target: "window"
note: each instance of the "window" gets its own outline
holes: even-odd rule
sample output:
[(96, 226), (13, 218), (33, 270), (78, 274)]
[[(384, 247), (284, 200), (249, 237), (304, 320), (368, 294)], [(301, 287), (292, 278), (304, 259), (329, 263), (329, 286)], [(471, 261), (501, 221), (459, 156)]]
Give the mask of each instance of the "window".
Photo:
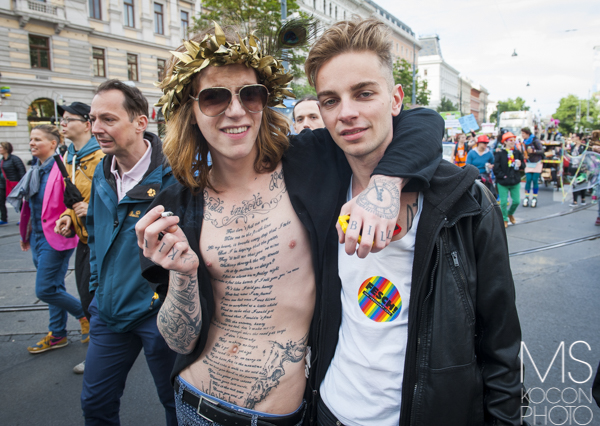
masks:
[(335, 7), (335, 18), (337, 21), (338, 13), (338, 9), (336, 5)]
[(50, 69), (50, 62), (49, 41), (48, 37), (37, 36), (33, 35), (29, 35), (29, 39), (30, 59), (32, 68), (45, 69)]
[(96, 19), (101, 20), (101, 0), (89, 0), (89, 7), (90, 17)]
[(134, 0), (123, 0), (124, 2), (124, 25), (130, 27), (134, 28), (135, 27), (134, 20)]
[(154, 3), (154, 7), (155, 29), (155, 33), (160, 34), (164, 34), (163, 15), (163, 5), (156, 3)]
[(133, 54), (127, 54), (127, 62), (128, 76), (128, 80), (133, 81), (138, 81), (138, 70), (137, 55)]
[(424, 76), (427, 76), (427, 69), (424, 69)]
[(92, 48), (93, 52), (93, 75), (96, 77), (106, 77), (105, 64), (105, 53), (104, 49), (94, 47)]
[(329, 7), (329, 16), (333, 15), (332, 14), (332, 5), (330, 2)]
[(326, 0), (323, 0), (323, 12), (326, 13)]
[(157, 65), (158, 77), (158, 81), (162, 81), (164, 79), (164, 75), (166, 66), (166, 60), (162, 59), (157, 59)]
[(181, 22), (182, 34), (183, 38), (186, 38), (188, 34), (189, 28), (189, 13), (186, 11), (181, 11)]
[(345, 9), (343, 13), (344, 19), (345, 21), (346, 19), (346, 13)]

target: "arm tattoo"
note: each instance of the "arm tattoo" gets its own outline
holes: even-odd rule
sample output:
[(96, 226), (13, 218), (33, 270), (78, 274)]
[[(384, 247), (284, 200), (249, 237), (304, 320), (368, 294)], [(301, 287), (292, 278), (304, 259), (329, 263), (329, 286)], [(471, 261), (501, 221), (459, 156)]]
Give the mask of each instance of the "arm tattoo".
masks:
[(375, 179), (357, 198), (356, 204), (371, 213), (386, 219), (393, 219), (398, 216), (400, 201), (400, 193), (397, 187), (393, 184), (382, 179)]
[(167, 297), (157, 316), (158, 327), (161, 334), (170, 347), (178, 353), (189, 353), (193, 349), (193, 345), (200, 333), (201, 325), (201, 315), (198, 294), (198, 282), (196, 276), (182, 274), (171, 271), (169, 290)]

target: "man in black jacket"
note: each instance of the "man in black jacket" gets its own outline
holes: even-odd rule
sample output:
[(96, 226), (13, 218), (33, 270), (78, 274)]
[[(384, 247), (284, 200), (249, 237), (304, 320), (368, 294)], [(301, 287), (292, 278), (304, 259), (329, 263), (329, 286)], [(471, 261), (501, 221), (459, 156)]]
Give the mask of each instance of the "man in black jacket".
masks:
[[(520, 327), (503, 223), (497, 203), (489, 191), (476, 181), (479, 172), (471, 166), (462, 169), (443, 161), (437, 168), (429, 185), (411, 181), (402, 189), (400, 209), (380, 209), (381, 215), (397, 217), (398, 232), (393, 235), (372, 235), (371, 229), (359, 227), (352, 218), (344, 218), (345, 246), (339, 245), (338, 254), (324, 260), (327, 265), (339, 265), (339, 277), (329, 276), (321, 294), (319, 329), (315, 344), (317, 353), (311, 385), (314, 394), (320, 396), (317, 417), (318, 425), (411, 425), (430, 426), (447, 425), (520, 424), (521, 386), (519, 371)], [(315, 86), (324, 121), (335, 142), (344, 152), (353, 172), (352, 180), (340, 204), (356, 195), (355, 204), (368, 206), (389, 196), (388, 187), (368, 182), (373, 169), (390, 144), (392, 124), (388, 117), (401, 114), (403, 94), (401, 86), (393, 84), (389, 37), (382, 22), (373, 20), (334, 23), (312, 48), (305, 66), (309, 82)], [(362, 258), (374, 238), (391, 238), (391, 242), (383, 251)], [(355, 253), (357, 242), (359, 258), (347, 256)]]

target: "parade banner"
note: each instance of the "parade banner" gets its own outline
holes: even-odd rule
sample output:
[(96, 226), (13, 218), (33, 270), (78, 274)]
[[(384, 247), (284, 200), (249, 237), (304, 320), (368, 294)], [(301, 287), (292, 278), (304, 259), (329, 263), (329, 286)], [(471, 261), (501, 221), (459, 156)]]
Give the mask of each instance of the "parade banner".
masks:
[(461, 116), (461, 115), (460, 111), (444, 111), (446, 112), (441, 112), (439, 113), (445, 121), (445, 128), (447, 129), (460, 128), (461, 126), (459, 120)]
[(465, 116), (458, 119), (462, 128), (464, 132), (476, 131), (480, 128), (473, 114), (469, 115)]

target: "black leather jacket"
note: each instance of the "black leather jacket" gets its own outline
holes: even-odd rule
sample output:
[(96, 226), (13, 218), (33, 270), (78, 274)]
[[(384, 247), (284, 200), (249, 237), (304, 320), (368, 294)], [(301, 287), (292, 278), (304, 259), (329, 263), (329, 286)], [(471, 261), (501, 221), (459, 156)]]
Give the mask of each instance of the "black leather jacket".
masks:
[(22, 161), (19, 157), (10, 154), (6, 160), (0, 155), (0, 166), (2, 169), (3, 173), (0, 172), (0, 181), (3, 187), (4, 183), (4, 175), (5, 173), (8, 180), (18, 182), (25, 175), (26, 171)]
[[(477, 180), (478, 170), (470, 165), (461, 169), (443, 160), (435, 173), (429, 189), (423, 191), (424, 201), (416, 238), (409, 312), (408, 337), (402, 392), (400, 424), (421, 426), (520, 425), (521, 392), (519, 355), (521, 332), (515, 302), (515, 292), (509, 261), (506, 235), (500, 209), (492, 195)], [(340, 284), (339, 279), (323, 291), (320, 330), (311, 387), (315, 396), (335, 352), (341, 318)], [(337, 251), (328, 261), (337, 263)]]

